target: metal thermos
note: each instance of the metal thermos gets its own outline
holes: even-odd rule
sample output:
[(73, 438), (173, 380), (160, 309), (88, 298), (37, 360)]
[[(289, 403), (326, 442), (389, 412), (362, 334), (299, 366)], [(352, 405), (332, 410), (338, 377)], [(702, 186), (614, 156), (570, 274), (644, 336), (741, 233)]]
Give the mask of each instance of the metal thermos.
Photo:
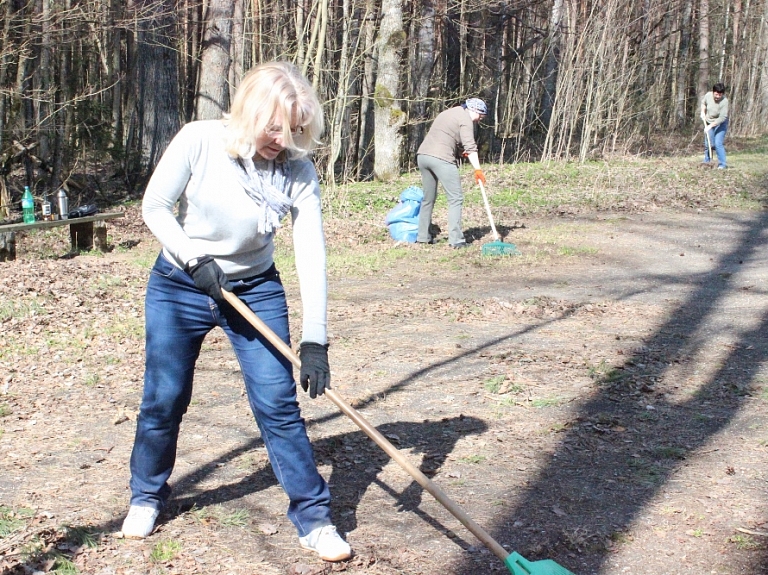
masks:
[(57, 194), (58, 211), (61, 219), (68, 219), (68, 215), (69, 211), (68, 206), (68, 198), (66, 193), (64, 189), (60, 189)]

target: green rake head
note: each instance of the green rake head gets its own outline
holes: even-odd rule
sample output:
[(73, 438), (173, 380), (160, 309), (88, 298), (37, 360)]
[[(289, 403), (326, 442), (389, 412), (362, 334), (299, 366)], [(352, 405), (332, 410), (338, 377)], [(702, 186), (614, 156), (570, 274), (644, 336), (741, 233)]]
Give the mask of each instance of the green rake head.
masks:
[(512, 552), (504, 561), (506, 566), (513, 575), (576, 575), (551, 559), (535, 561), (529, 561), (516, 552)]
[(514, 255), (521, 255), (514, 244), (502, 242), (503, 241), (493, 241), (482, 246), (481, 254), (485, 256)]

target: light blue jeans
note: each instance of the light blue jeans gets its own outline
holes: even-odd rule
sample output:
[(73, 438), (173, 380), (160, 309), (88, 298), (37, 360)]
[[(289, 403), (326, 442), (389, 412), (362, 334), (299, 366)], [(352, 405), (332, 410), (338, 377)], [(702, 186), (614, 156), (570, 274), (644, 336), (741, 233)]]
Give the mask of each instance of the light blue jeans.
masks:
[[(219, 305), (197, 288), (189, 275), (171, 264), (161, 254), (152, 269), (146, 295), (146, 351), (144, 388), (130, 464), (131, 504), (162, 508), (170, 495), (168, 480), (174, 467), (180, 424), (192, 397), (194, 368), (205, 335), (216, 326), (221, 327), (230, 340), (241, 368), (250, 405), (265, 444), (274, 473), (290, 499), (288, 515), (302, 537), (316, 528), (330, 524), (330, 494), (327, 484), (318, 472), (297, 399), (291, 364), (228, 304)], [(290, 340), (286, 298), (278, 273), (273, 267), (263, 274), (243, 280), (233, 280), (234, 292), (287, 344)]]
[[(710, 142), (715, 151), (718, 161), (718, 167), (727, 168), (726, 159), (726, 153), (724, 145), (724, 139), (727, 132), (729, 120), (727, 118), (724, 122), (713, 128), (709, 132), (709, 136)], [(705, 149), (704, 162), (709, 163), (711, 159), (706, 134), (704, 143)]]
[(432, 221), (432, 215), (437, 192), (438, 182), (442, 184), (448, 200), (448, 220), (449, 244), (454, 245), (464, 243), (465, 239), (462, 230), (462, 217), (463, 195), (458, 167), (454, 164), (425, 154), (419, 154), (416, 159), (422, 178), (422, 186), (424, 194), (420, 209), (417, 242), (430, 242), (429, 228)]

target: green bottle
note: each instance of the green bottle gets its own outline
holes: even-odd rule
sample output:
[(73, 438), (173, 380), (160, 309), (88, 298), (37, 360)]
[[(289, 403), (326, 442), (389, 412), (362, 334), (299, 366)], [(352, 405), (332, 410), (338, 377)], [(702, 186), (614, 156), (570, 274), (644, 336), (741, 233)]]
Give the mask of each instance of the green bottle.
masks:
[(29, 186), (25, 186), (24, 191), (21, 202), (22, 206), (23, 218), (23, 223), (35, 223), (35, 218), (34, 199), (31, 193)]

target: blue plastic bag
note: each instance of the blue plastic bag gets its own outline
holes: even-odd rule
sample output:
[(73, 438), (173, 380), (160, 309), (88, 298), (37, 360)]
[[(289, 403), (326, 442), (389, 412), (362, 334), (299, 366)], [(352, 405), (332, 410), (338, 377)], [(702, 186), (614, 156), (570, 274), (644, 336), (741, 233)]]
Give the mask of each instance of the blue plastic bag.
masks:
[(388, 212), (385, 221), (388, 226), (391, 237), (396, 241), (415, 242), (418, 234), (418, 223), (420, 207), (423, 196), (423, 190), (416, 186), (411, 186), (400, 194), (400, 200), (398, 204)]

